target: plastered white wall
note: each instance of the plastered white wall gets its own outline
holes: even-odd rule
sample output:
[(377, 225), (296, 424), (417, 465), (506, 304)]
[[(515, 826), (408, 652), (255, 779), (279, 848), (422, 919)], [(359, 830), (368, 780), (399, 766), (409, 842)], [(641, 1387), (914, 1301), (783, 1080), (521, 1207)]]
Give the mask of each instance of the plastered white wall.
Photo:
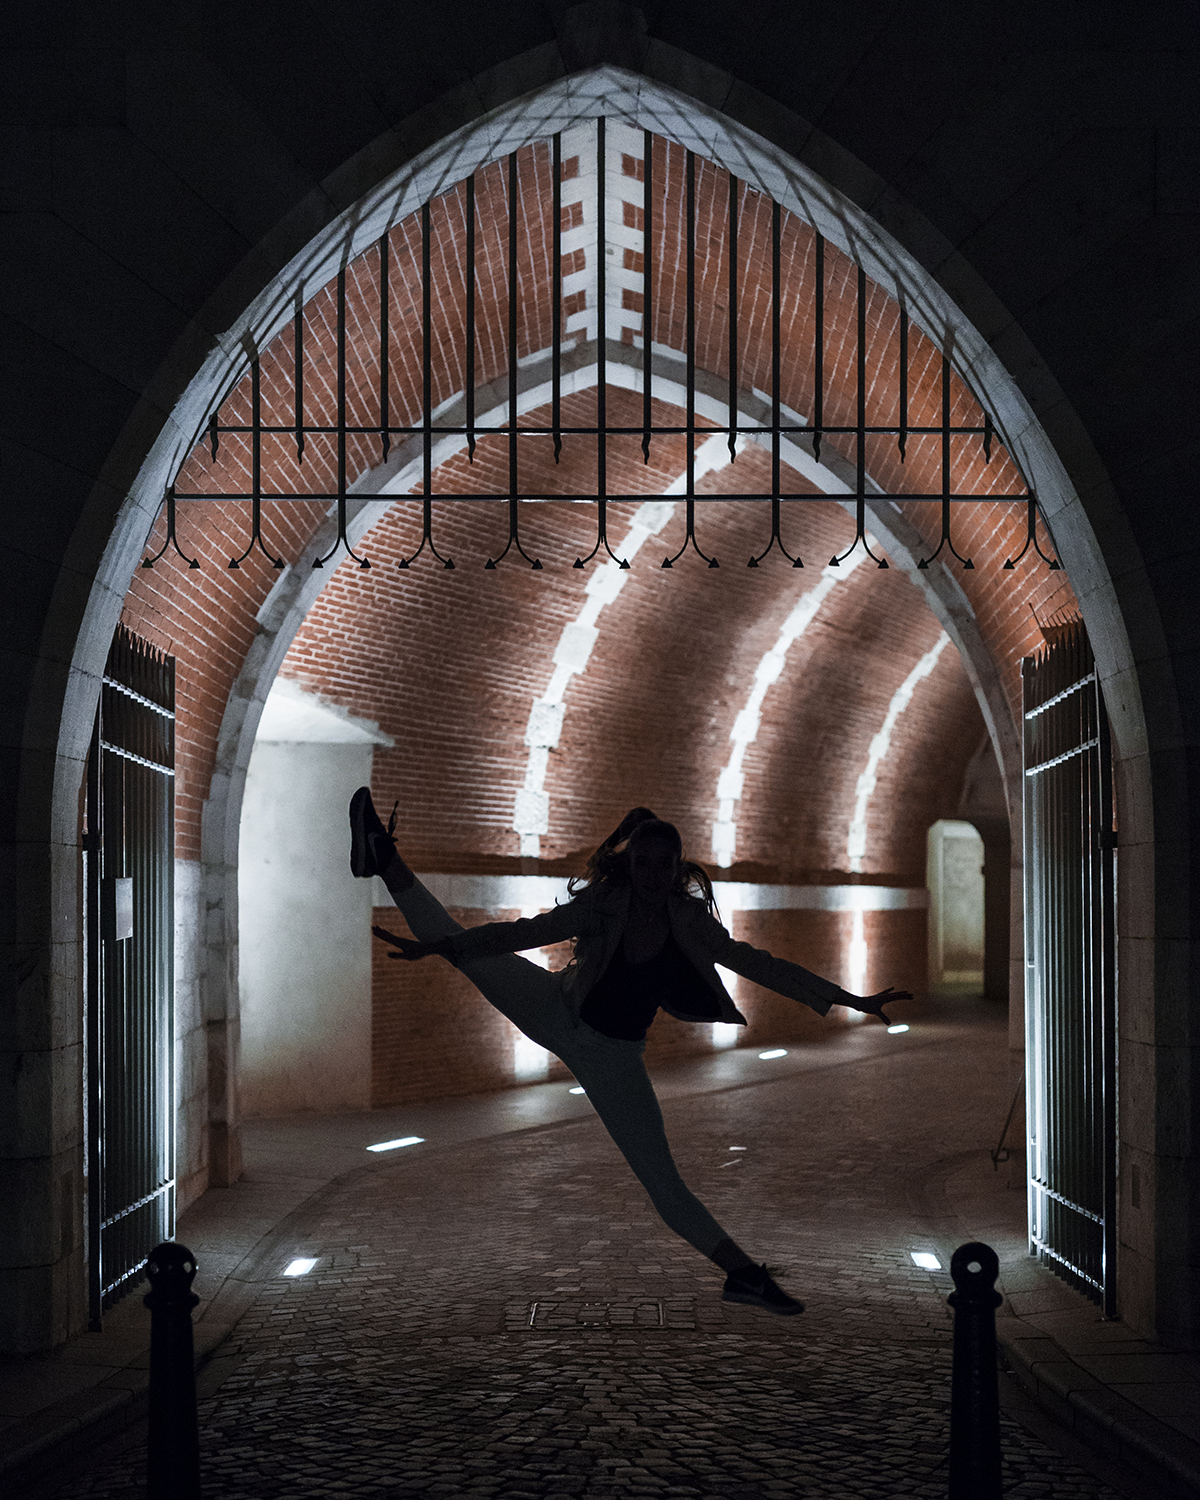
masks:
[[(271, 694), (249, 764), (240, 828), (239, 881), (240, 1099), (245, 1116), (270, 1116), (309, 1110), (328, 1112), (369, 1108), (371, 1048), (370, 922), (373, 884), (350, 876), (347, 807), (354, 789), (370, 782), (373, 743), (382, 739), (369, 727), (300, 699), (298, 689), (280, 682)], [(299, 734), (314, 738), (265, 738), (263, 734)]]

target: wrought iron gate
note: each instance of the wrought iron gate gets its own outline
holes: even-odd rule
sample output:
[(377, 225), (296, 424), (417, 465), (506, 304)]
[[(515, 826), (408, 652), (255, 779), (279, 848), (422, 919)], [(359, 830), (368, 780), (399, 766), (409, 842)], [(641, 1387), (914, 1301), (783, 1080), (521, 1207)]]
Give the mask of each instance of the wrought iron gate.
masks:
[(174, 1233), (173, 918), (174, 662), (120, 627), (107, 659), (88, 767), (85, 841), (86, 887), (88, 1238), (90, 1315), (92, 1323), (136, 1281), (151, 1248)]
[[(282, 569), (284, 560), (263, 536), (263, 505), (281, 501), (332, 501), (337, 509), (338, 542), (310, 565), (322, 569), (340, 550), (367, 569), (346, 534), (354, 468), (363, 468), (375, 446), (386, 464), (395, 439), (419, 444), (423, 540), (403, 569), (425, 553), (452, 569), (453, 561), (436, 550), (432, 502), (506, 498), (509, 506), (509, 541), (489, 569), (511, 552), (540, 571), (519, 537), (520, 502), (550, 497), (522, 481), (523, 444), (551, 438), (556, 462), (565, 441), (594, 444), (598, 530), (592, 550), (573, 565), (614, 556), (607, 536), (607, 505), (614, 500), (642, 502), (644, 493), (614, 493), (607, 483), (609, 443), (639, 439), (648, 463), (653, 441), (664, 436), (686, 436), (685, 536), (669, 567), (690, 547), (710, 568), (718, 565), (695, 540), (695, 506), (698, 500), (771, 500), (771, 533), (748, 564), (756, 568), (774, 548), (795, 566), (780, 531), (781, 504), (853, 499), (857, 532), (837, 564), (867, 542), (867, 503), (936, 501), (941, 507), (939, 543), (920, 568), (944, 553), (970, 569), (951, 539), (951, 502), (1009, 500), (1025, 509), (1025, 543), (1010, 569), (1031, 551), (1053, 570), (1061, 565), (1041, 550), (1035, 497), (1011, 455), (1004, 476), (967, 479), (978, 459), (989, 465), (1001, 436), (990, 413), (971, 402), (955, 417), (950, 339), (935, 355), (898, 292), (895, 340), (868, 372), (870, 282), (863, 267), (842, 259), (818, 231), (805, 290), (814, 315), (810, 350), (784, 335), (798, 286), (784, 286), (780, 252), (794, 217), (772, 201), (766, 226), (762, 194), (732, 174), (649, 131), (624, 129), (625, 144), (642, 156), (624, 158), (641, 182), (640, 202), (619, 204), (613, 221), (605, 207), (609, 164), (621, 164), (621, 147), (607, 147), (605, 117), (597, 118), (593, 138), (571, 156), (594, 158), (595, 202), (564, 226), (564, 166), (562, 134), (510, 153), (422, 206), (342, 268), (329, 288), (331, 305), (310, 319), (299, 289), (292, 326), (251, 359), (249, 372), (213, 411), (203, 436), (212, 461), (212, 480), (185, 471), (164, 497), (167, 533), (141, 565), (150, 569), (172, 548), (191, 569), (200, 559), (186, 556), (177, 534), (177, 501), (250, 502), (247, 545), (227, 562), (239, 569), (255, 551)], [(608, 365), (625, 356), (605, 277), (633, 270), (643, 332), (633, 370), (641, 394), (641, 422), (609, 422), (606, 391)], [(697, 494), (696, 439), (725, 434), (732, 463), (741, 439), (770, 440), (771, 488)], [(539, 354), (523, 324), (521, 287), (527, 279), (550, 304), (548, 422), (520, 420), (520, 368)], [(434, 442), (459, 435), (473, 461), (478, 442), (506, 440), (507, 487), (435, 487)], [(815, 462), (840, 457), (849, 483), (844, 493), (793, 492), (782, 444), (799, 444)], [(683, 314), (673, 357), (654, 341), (655, 270), (678, 266)], [(595, 332), (572, 350), (568, 285), (591, 256)], [(563, 400), (589, 353), (596, 365), (596, 420), (564, 420)], [(437, 414), (434, 347), (454, 344), (462, 401)], [(807, 418), (782, 405), (785, 366), (812, 360), (812, 410)], [(673, 423), (655, 416), (654, 393), (668, 363), (687, 391)], [(476, 421), (476, 389), (481, 378), (506, 388), (506, 421)], [(893, 443), (908, 477), (887, 494), (870, 475)], [(757, 380), (770, 385), (769, 414), (751, 420), (738, 404)], [(744, 292), (757, 286), (753, 264), (769, 263), (769, 312)], [(482, 203), (505, 202), (503, 234), (488, 241)], [(312, 349), (313, 327), (327, 319), (335, 332), (333, 358)], [(832, 377), (853, 350), (853, 395), (837, 395)], [(769, 321), (769, 358), (754, 365), (747, 349)], [(506, 327), (479, 328), (485, 307), (507, 303)], [(640, 249), (611, 237), (623, 206)], [(700, 384), (725, 421), (701, 418)], [(697, 218), (702, 176), (712, 194), (708, 218)], [(682, 172), (682, 204), (666, 195), (672, 173)], [(455, 246), (454, 262), (439, 277), (435, 267), (446, 245)], [(453, 308), (446, 330), (434, 323), (434, 306)], [(529, 230), (522, 214), (549, 211)]]
[(1055, 628), (1045, 650), (1023, 662), (1026, 985), (1029, 1153), (1029, 1228), (1031, 1252), (1115, 1314), (1116, 1219), (1115, 910), (1113, 805), (1108, 725), (1090, 648), (1081, 623)]

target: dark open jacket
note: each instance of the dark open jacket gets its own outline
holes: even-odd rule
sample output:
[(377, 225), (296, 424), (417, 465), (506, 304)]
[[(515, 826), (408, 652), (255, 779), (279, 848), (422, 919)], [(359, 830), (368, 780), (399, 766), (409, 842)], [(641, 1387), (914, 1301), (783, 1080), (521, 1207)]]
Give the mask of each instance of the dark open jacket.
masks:
[[(584, 889), (570, 901), (536, 917), (480, 925), (455, 934), (451, 943), (453, 962), (460, 963), (575, 939), (575, 957), (563, 974), (564, 994), (576, 1012), (605, 971), (623, 936), (631, 898), (630, 886), (601, 884)], [(718, 964), (760, 985), (807, 1005), (823, 1017), (834, 1003), (854, 1006), (857, 997), (798, 965), (734, 939), (698, 898), (674, 892), (667, 898), (671, 934), (703, 983), (718, 1000), (721, 1021), (746, 1025), (745, 1017), (738, 1011), (715, 969)], [(713, 1019), (673, 1012), (682, 1020)]]

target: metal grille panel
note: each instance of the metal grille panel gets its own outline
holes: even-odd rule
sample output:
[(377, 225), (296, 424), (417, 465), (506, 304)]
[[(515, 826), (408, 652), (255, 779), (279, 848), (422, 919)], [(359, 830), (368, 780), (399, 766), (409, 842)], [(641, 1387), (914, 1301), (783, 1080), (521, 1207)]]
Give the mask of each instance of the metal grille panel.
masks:
[(89, 1190), (89, 1292), (92, 1323), (137, 1280), (150, 1249), (174, 1232), (173, 911), (174, 663), (122, 628), (115, 638), (107, 661), (89, 761), (85, 853), (87, 877), (87, 1123)]
[[(434, 545), (433, 501), (508, 499), (510, 535), (500, 556), (541, 568), (522, 548), (520, 502), (549, 498), (523, 481), (521, 446), (536, 438), (552, 441), (556, 458), (565, 443), (594, 444), (596, 491), (571, 497), (597, 505), (596, 545), (575, 566), (612, 555), (607, 536), (608, 502), (645, 498), (614, 491), (609, 482), (609, 443), (639, 438), (644, 456), (663, 435), (686, 435), (685, 538), (666, 568), (690, 551), (712, 567), (695, 530), (696, 491), (696, 440), (723, 432), (733, 462), (741, 439), (755, 439), (771, 449), (772, 487), (718, 498), (770, 501), (770, 531), (749, 565), (756, 568), (772, 552), (800, 567), (780, 532), (782, 503), (852, 500), (857, 524), (849, 551), (868, 546), (867, 506), (894, 498), (940, 505), (940, 536), (922, 567), (941, 555), (973, 568), (951, 540), (951, 502), (1004, 499), (1023, 507), (1026, 544), (1010, 566), (1031, 551), (1057, 570), (1038, 539), (1036, 497), (1013, 464), (1004, 479), (966, 478), (980, 461), (989, 466), (1002, 434), (972, 399), (956, 414), (952, 397), (953, 332), (931, 356), (897, 288), (894, 338), (868, 360), (875, 283), (813, 231), (811, 267), (780, 261), (800, 220), (730, 173), (648, 131), (640, 131), (640, 204), (628, 202), (641, 250), (631, 251), (606, 203), (606, 184), (620, 151), (607, 146), (602, 116), (579, 154), (594, 157), (595, 200), (582, 222), (563, 229), (563, 137), (521, 148), (434, 198), (355, 260), (308, 304), (297, 290), (294, 320), (212, 414), (202, 438), (213, 469), (203, 479), (185, 467), (165, 496), (166, 536), (146, 568), (178, 544), (176, 501), (249, 501), (249, 536), (227, 566), (238, 569), (255, 550), (283, 568), (263, 527), (264, 502), (330, 501), (339, 521), (337, 543), (311, 566), (324, 567), (340, 552), (369, 568), (349, 547), (347, 504), (363, 463), (386, 462), (394, 443), (411, 444), (419, 459), (423, 538), (415, 554), (454, 566)], [(642, 398), (641, 424), (613, 426), (606, 409), (607, 368), (627, 354), (608, 282), (635, 267), (643, 333), (633, 375)], [(499, 441), (506, 446), (507, 487), (486, 494), (435, 487), (434, 444), (460, 437), (473, 459), (478, 442)], [(790, 491), (784, 444), (797, 445), (818, 464), (836, 459), (845, 477), (837, 495)], [(597, 385), (594, 423), (563, 423), (562, 398), (581, 359), (595, 362)], [(549, 422), (520, 419), (521, 365), (546, 356)], [(671, 426), (654, 418), (652, 397), (665, 363), (686, 391)], [(654, 344), (655, 315), (666, 295), (655, 273), (672, 266), (679, 280), (670, 304), (670, 351)], [(811, 367), (811, 411), (803, 416), (784, 406), (788, 368)], [(528, 299), (549, 304), (549, 348), (538, 351), (523, 318)], [(897, 488), (886, 492), (871, 475), (885, 448), (908, 462)], [(476, 421), (477, 383), (494, 384), (504, 409), (501, 425)], [(769, 419), (750, 421), (739, 407), (758, 380), (768, 386)], [(563, 314), (584, 294), (593, 318), (582, 345), (563, 344), (580, 312)], [(795, 341), (789, 331), (799, 296), (812, 301), (811, 333)], [(454, 364), (460, 403), (436, 385), (434, 358)], [(306, 309), (318, 302), (333, 337), (318, 350)], [(700, 386), (725, 405), (724, 422), (698, 414)], [(586, 294), (573, 287), (582, 254), (594, 280)]]
[(1116, 1076), (1115, 1055), (1115, 925), (1113, 804), (1108, 726), (1090, 647), (1080, 623), (1057, 628), (1044, 652), (1023, 662), (1026, 969), (1029, 1160), (1030, 1250), (1113, 1314), (1115, 1303)]

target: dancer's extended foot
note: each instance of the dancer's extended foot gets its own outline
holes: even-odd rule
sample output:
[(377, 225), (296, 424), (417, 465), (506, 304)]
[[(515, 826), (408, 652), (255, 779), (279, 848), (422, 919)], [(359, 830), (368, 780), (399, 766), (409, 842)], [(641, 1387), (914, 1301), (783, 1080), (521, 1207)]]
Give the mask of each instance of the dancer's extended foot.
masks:
[(374, 808), (369, 788), (361, 787), (352, 796), (349, 811), (351, 834), (350, 866), (354, 877), (370, 877), (378, 875), (384, 878), (390, 890), (403, 889), (412, 884), (413, 875), (398, 854), (393, 837), (396, 814), (395, 806), (386, 828)]
[(730, 1273), (727, 1277), (721, 1299), (728, 1302), (737, 1302), (759, 1307), (779, 1315), (793, 1315), (804, 1311), (804, 1304), (783, 1291), (769, 1274), (765, 1264), (750, 1269)]

